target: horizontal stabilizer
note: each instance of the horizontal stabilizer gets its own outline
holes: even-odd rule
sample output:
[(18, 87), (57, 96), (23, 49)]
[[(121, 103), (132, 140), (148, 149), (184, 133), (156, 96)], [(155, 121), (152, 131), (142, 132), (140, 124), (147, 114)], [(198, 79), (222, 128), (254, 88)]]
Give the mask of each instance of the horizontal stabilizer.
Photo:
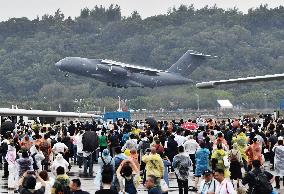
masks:
[(214, 88), (215, 86), (222, 85), (237, 83), (247, 83), (252, 82), (269, 81), (280, 80), (284, 80), (284, 72), (283, 74), (279, 74), (269, 75), (261, 76), (249, 77), (243, 78), (231, 79), (225, 80), (213, 81), (197, 83), (196, 86), (198, 88), (204, 89), (209, 88)]

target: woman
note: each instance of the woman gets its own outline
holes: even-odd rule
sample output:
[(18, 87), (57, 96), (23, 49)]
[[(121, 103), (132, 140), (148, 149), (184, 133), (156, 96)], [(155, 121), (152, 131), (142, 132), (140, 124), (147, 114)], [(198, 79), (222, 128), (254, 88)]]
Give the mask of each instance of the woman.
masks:
[(17, 181), (18, 173), (16, 159), (16, 149), (13, 144), (13, 142), (11, 142), (9, 146), (8, 144), (8, 150), (5, 160), (6, 158), (6, 160), (8, 164), (8, 169), (9, 173), (8, 180), (8, 189), (16, 189), (17, 185)]
[(242, 175), (241, 168), (243, 163), (241, 153), (238, 148), (238, 144), (236, 143), (233, 144), (233, 149), (229, 151), (230, 170), (231, 174), (230, 179), (231, 179), (233, 183), (233, 180), (237, 180), (237, 188), (239, 188), (239, 179), (242, 179)]
[(137, 194), (137, 189), (140, 183), (139, 182), (139, 175), (140, 177), (139, 171), (135, 164), (132, 160), (123, 160), (117, 170), (116, 173), (119, 183), (120, 187), (120, 191), (123, 193), (133, 194)]

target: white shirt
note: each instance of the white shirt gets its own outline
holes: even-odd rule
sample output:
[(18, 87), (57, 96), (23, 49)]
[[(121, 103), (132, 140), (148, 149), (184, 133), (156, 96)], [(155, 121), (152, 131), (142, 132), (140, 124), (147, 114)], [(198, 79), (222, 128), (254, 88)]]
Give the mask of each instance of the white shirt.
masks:
[(233, 186), (230, 180), (226, 179), (225, 179), (217, 186), (215, 194), (236, 194), (236, 191), (235, 191)]
[(83, 148), (82, 139), (83, 134), (77, 134), (77, 153), (82, 153)]
[(187, 154), (195, 154), (196, 150), (199, 148), (199, 144), (193, 139), (190, 139), (186, 141), (183, 145), (184, 149)]
[(174, 141), (175, 140), (177, 142), (178, 146), (182, 146), (186, 140), (187, 139), (183, 136), (179, 135), (175, 135)]
[(216, 193), (215, 192), (217, 188), (218, 185), (219, 187), (219, 182), (217, 180), (213, 179), (207, 183), (206, 184), (204, 179), (203, 179), (200, 184), (200, 188), (198, 193), (205, 194), (209, 193), (207, 192), (212, 192)]
[(59, 153), (61, 152), (65, 153), (63, 152), (69, 148), (64, 144), (65, 143), (59, 142), (55, 144), (54, 144), (53, 148), (51, 149), (55, 151), (55, 153)]

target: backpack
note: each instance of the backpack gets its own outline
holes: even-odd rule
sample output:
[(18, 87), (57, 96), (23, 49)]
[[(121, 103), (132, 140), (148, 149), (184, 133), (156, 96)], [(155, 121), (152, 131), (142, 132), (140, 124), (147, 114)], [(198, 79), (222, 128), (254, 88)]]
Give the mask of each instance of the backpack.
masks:
[(273, 189), (272, 186), (264, 172), (264, 171), (259, 172), (257, 175), (251, 171), (252, 172), (248, 172), (254, 177), (254, 183), (252, 191), (252, 193), (257, 194), (271, 194)]
[(125, 177), (125, 192), (127, 192), (129, 194), (137, 194), (137, 190), (135, 186), (133, 177), (132, 175), (131, 179), (127, 180)]
[(113, 177), (113, 167), (111, 163), (112, 160), (108, 163), (105, 162), (103, 157), (101, 157), (101, 158), (103, 162), (102, 173), (109, 174), (111, 174)]
[(239, 162), (238, 157), (237, 157), (239, 152), (239, 150), (235, 155), (231, 153), (230, 160), (232, 162)]
[(71, 194), (71, 193), (70, 189), (66, 180), (56, 180), (53, 187), (55, 188), (55, 194)]
[(98, 138), (96, 132), (90, 131), (88, 131), (84, 133), (82, 137), (83, 151), (92, 152), (93, 152), (97, 149), (98, 145)]
[(142, 142), (141, 149), (143, 154), (145, 154), (146, 150), (149, 148), (150, 148), (150, 142), (147, 140), (143, 140)]
[(186, 157), (183, 157), (177, 164), (177, 169), (180, 176), (179, 179), (185, 180), (188, 179), (189, 173), (189, 168), (190, 166), (188, 165), (189, 161), (187, 160), (190, 160)]
[(41, 151), (44, 153), (48, 153), (49, 147), (49, 146), (48, 142), (44, 141), (45, 142), (41, 142), (39, 146)]

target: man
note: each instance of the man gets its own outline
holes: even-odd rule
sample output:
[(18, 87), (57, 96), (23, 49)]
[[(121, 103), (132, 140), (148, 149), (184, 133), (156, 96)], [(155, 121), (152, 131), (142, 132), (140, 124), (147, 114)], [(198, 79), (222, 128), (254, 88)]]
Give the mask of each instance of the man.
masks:
[(186, 154), (188, 154), (193, 164), (193, 172), (195, 172), (195, 154), (197, 150), (199, 147), (199, 145), (193, 137), (194, 136), (190, 135), (188, 140), (183, 144), (184, 149)]
[(191, 161), (188, 155), (184, 153), (184, 148), (183, 146), (179, 146), (178, 150), (179, 152), (180, 153), (176, 155), (173, 160), (173, 167), (175, 171), (176, 177), (177, 175), (177, 179), (179, 190), (179, 194), (188, 194), (188, 184), (189, 172), (189, 168), (191, 165)]
[(272, 193), (272, 187), (271, 182), (273, 179), (273, 175), (270, 173), (266, 171), (261, 170), (261, 162), (258, 160), (253, 160), (252, 165), (253, 169), (246, 175), (242, 181), (243, 186), (244, 185), (248, 184), (249, 185), (248, 194), (261, 194)]
[(157, 148), (152, 147), (151, 149), (151, 153), (143, 156), (142, 159), (142, 160), (146, 165), (146, 176), (153, 175), (157, 178), (159, 179), (163, 177), (164, 170), (164, 166), (163, 161), (159, 154), (157, 154), (156, 149)]
[(60, 137), (57, 138), (57, 143), (55, 143), (52, 149), (52, 150), (55, 154), (62, 153), (64, 156), (64, 153), (68, 151), (68, 147), (63, 143), (61, 142), (62, 140), (62, 138)]
[[(96, 150), (98, 147), (98, 137), (95, 131), (90, 131), (90, 129), (86, 128), (85, 132), (82, 137), (83, 151), (82, 149), (83, 155), (84, 172), (84, 176), (87, 177), (93, 177), (93, 154)], [(87, 172), (88, 170), (89, 172), (89, 173)]]
[(70, 182), (69, 176), (65, 173), (65, 171), (64, 167), (60, 166), (56, 169), (57, 178), (56, 176), (56, 178), (53, 187), (51, 189), (51, 194), (60, 194), (64, 193), (65, 194), (69, 194), (70, 192), (69, 184)]
[[(45, 192), (45, 188), (46, 184), (44, 180), (36, 173), (33, 171), (26, 171), (20, 179), (19, 182), (19, 190), (18, 190), (20, 194), (27, 194), (31, 193), (32, 190), (34, 194), (44, 194)], [(35, 185), (36, 187), (37, 180), (42, 184), (41, 188), (37, 190), (35, 190)]]
[(158, 185), (158, 181), (157, 177), (156, 177), (153, 175), (149, 175), (146, 181), (146, 185), (145, 185), (148, 190), (148, 194), (162, 194), (162, 193), (158, 186), (156, 185)]
[(215, 178), (219, 183), (218, 187), (217, 185), (216, 192), (214, 193), (221, 194), (234, 194), (237, 192), (234, 189), (233, 185), (230, 180), (226, 179), (225, 180), (224, 174), (224, 170), (222, 169), (217, 169), (214, 174)]
[(219, 185), (218, 181), (216, 181), (213, 177), (213, 175), (211, 171), (209, 170), (205, 170), (203, 174), (203, 178), (205, 178), (201, 181), (200, 186), (198, 193), (199, 194), (212, 194), (216, 192), (217, 185), (218, 187)]
[(183, 133), (179, 130), (177, 130), (174, 140), (178, 143), (178, 146), (182, 146), (186, 140), (186, 137), (185, 137), (181, 135)]
[(89, 192), (83, 191), (81, 189), (81, 183), (80, 179), (72, 179), (69, 185), (71, 193), (72, 194), (90, 194)]

